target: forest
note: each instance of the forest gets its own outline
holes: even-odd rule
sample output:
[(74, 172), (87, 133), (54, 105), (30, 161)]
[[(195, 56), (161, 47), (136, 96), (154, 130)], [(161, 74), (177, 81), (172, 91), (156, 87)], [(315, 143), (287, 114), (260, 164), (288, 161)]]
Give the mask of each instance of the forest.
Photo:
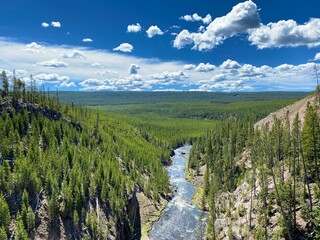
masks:
[(112, 235), (118, 238), (129, 238), (139, 232), (129, 217), (128, 206), (134, 188), (138, 188), (156, 203), (161, 196), (165, 196), (169, 191), (168, 176), (160, 161), (169, 158), (169, 153), (151, 144), (139, 135), (138, 130), (122, 121), (89, 109), (83, 106), (76, 107), (72, 104), (60, 105), (58, 96), (50, 97), (48, 93), (38, 89), (33, 80), (28, 87), (19, 78), (13, 77), (11, 85), (4, 71), (1, 77), (2, 83), (0, 102), (0, 140), (0, 239), (30, 239), (41, 235), (39, 228), (40, 223), (47, 222), (47, 226), (44, 231), (50, 232), (48, 238), (63, 238), (59, 233), (59, 225), (64, 224), (69, 232), (65, 233), (66, 237), (89, 239), (104, 239)]
[[(203, 177), (201, 200), (202, 209), (208, 211), (207, 234), (208, 239), (219, 239), (218, 220), (228, 220), (227, 234), (229, 238), (239, 235), (256, 239), (306, 239), (313, 228), (317, 239), (320, 235), (319, 179), (320, 133), (318, 106), (309, 104), (303, 124), (297, 115), (292, 124), (287, 116), (283, 121), (274, 117), (274, 123), (258, 129), (253, 124), (271, 113), (294, 102), (307, 94), (298, 92), (256, 93), (130, 93), (126, 92), (118, 93), (93, 93), (58, 92), (45, 91), (31, 78), (28, 85), (14, 75), (11, 80), (2, 71), (0, 90), (0, 239), (68, 238), (79, 239), (123, 239), (140, 238), (141, 228), (136, 202), (136, 192), (141, 192), (156, 206), (164, 199), (169, 200), (171, 189), (167, 172), (164, 167), (169, 164), (173, 149), (186, 144), (193, 144), (187, 170), (195, 177)], [(236, 200), (229, 195), (236, 191), (246, 183), (248, 209), (239, 203), (235, 211), (231, 210)], [(237, 217), (248, 214), (249, 222), (234, 230)], [(301, 221), (308, 223), (310, 230), (301, 228)], [(279, 225), (272, 222), (276, 214)]]
[[(209, 210), (209, 215), (207, 233), (209, 239), (220, 239), (221, 235), (225, 234), (230, 238), (241, 235), (246, 238), (261, 239), (320, 239), (320, 192), (319, 169), (320, 139), (320, 120), (318, 100), (314, 102), (309, 102), (302, 123), (298, 115), (290, 120), (288, 111), (284, 119), (280, 119), (275, 116), (271, 125), (267, 124), (259, 128), (254, 126), (250, 121), (235, 119), (231, 119), (206, 132), (205, 136), (194, 142), (188, 166), (189, 170), (198, 175), (201, 168), (205, 166), (203, 195), (202, 196), (202, 207)], [(228, 222), (227, 233), (222, 233), (218, 223), (221, 219)], [(246, 217), (248, 222), (238, 223)], [(244, 196), (235, 196), (240, 193)]]

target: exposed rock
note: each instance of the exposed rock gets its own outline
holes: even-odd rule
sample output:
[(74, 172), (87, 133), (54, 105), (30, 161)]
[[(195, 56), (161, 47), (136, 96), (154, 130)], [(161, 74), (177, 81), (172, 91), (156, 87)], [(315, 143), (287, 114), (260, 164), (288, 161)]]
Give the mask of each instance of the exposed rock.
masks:
[(145, 240), (149, 239), (148, 235), (147, 235), (151, 228), (154, 222), (158, 221), (161, 215), (161, 214), (168, 202), (165, 198), (161, 197), (159, 203), (155, 204), (152, 199), (149, 199), (144, 193), (140, 191), (141, 192), (137, 192), (137, 199), (140, 207), (141, 227), (142, 225), (141, 234), (142, 234), (141, 239)]
[(288, 112), (289, 119), (291, 124), (292, 124), (297, 113), (299, 115), (299, 119), (301, 123), (302, 126), (304, 122), (304, 118), (306, 111), (308, 103), (309, 102), (310, 104), (314, 104), (317, 100), (316, 96), (311, 96), (311, 95), (294, 103), (275, 112), (270, 114), (265, 118), (257, 122), (254, 126), (256, 128), (260, 130), (262, 126), (267, 124), (268, 123), (270, 127), (272, 127), (274, 120), (274, 116), (275, 116), (279, 119), (285, 120), (286, 115)]

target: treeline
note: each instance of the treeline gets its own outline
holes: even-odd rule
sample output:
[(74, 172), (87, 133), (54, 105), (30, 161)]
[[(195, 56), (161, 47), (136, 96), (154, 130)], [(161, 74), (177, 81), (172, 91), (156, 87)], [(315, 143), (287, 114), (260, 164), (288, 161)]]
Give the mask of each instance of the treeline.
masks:
[(151, 114), (173, 118), (190, 119), (194, 119), (199, 120), (203, 119), (210, 120), (222, 120), (230, 118), (241, 119), (250, 119), (256, 121), (267, 116), (270, 113), (282, 108), (296, 101), (298, 98), (270, 99), (265, 99), (261, 98), (254, 101), (245, 100), (241, 100), (234, 102), (219, 102), (219, 100), (203, 102), (198, 101), (192, 102), (188, 101), (182, 102), (167, 102), (151, 103), (147, 102), (143, 104), (133, 104), (107, 105), (99, 106), (96, 108), (112, 112), (129, 115), (133, 115), (138, 117), (147, 114)]
[[(128, 124), (82, 106), (76, 107), (72, 104), (60, 105), (57, 93), (52, 99), (49, 92), (38, 90), (35, 82), (31, 80), (30, 86), (26, 86), (24, 82), (13, 76), (11, 85), (4, 71), (1, 76), (0, 101), (0, 239), (5, 239), (13, 237), (17, 239), (28, 239), (34, 236), (36, 228), (40, 225), (40, 215), (47, 214), (50, 222), (49, 226), (57, 225), (59, 221), (71, 223), (71, 233), (73, 237), (85, 237), (95, 239), (104, 239), (110, 236), (112, 228), (117, 230), (124, 225), (128, 225), (132, 235), (134, 230), (128, 218), (127, 207), (133, 188), (137, 187), (156, 202), (169, 191), (169, 182), (167, 174), (161, 164), (161, 160), (168, 157), (168, 153), (154, 146), (140, 136), (139, 132)], [(101, 210), (108, 218), (107, 222), (99, 214), (99, 205)]]
[[(308, 104), (303, 125), (299, 120), (299, 116), (295, 117), (292, 125), (288, 116), (281, 120), (275, 118), (272, 126), (267, 125), (259, 129), (254, 129), (252, 123), (248, 121), (230, 120), (219, 125), (193, 144), (188, 168), (198, 171), (202, 165), (206, 165), (206, 170), (204, 178), (204, 185), (203, 206), (209, 206), (208, 231), (208, 237), (212, 239), (218, 239), (215, 223), (217, 219), (222, 212), (231, 219), (230, 210), (219, 201), (219, 197), (224, 192), (232, 192), (246, 180), (250, 188), (248, 200), (252, 203), (248, 212), (248, 225), (244, 236), (252, 235), (254, 239), (274, 239), (278, 238), (295, 239), (320, 239), (320, 182), (319, 178), (320, 164), (320, 122), (319, 109), (317, 105)], [(278, 223), (282, 231), (275, 233), (270, 233), (270, 218), (276, 213), (271, 209), (275, 207), (280, 215)], [(253, 210), (258, 215), (258, 226), (253, 227), (252, 220)], [(299, 225), (297, 214), (307, 223), (309, 227)], [(228, 233), (232, 238), (232, 225), (230, 221)], [(258, 206), (253, 207), (253, 199), (259, 200)], [(240, 208), (239, 215), (244, 215), (245, 210)]]
[(173, 103), (182, 102), (193, 103), (197, 102), (226, 103), (249, 101), (289, 99), (303, 98), (308, 94), (305, 92), (241, 92), (237, 93), (211, 92), (172, 92), (168, 91), (160, 92), (125, 92), (61, 92), (60, 97), (61, 101), (64, 102), (85, 103), (91, 106), (116, 105), (124, 105), (153, 103)]

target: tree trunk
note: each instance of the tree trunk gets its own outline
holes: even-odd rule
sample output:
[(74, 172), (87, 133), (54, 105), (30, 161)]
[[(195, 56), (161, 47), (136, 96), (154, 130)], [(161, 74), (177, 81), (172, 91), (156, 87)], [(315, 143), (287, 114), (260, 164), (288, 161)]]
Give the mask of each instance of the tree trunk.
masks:
[(304, 182), (307, 187), (309, 200), (309, 209), (311, 213), (312, 211), (312, 207), (313, 209), (312, 203), (312, 199), (311, 192), (308, 179), (306, 167), (305, 160), (302, 148), (301, 138), (300, 140), (300, 151), (302, 159), (304, 172)]

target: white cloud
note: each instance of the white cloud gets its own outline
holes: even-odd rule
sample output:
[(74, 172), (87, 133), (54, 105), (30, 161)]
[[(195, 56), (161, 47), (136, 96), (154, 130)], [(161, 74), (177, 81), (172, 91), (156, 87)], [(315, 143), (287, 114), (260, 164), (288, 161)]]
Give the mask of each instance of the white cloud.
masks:
[(183, 81), (190, 77), (188, 77), (188, 76), (181, 71), (174, 72), (170, 72), (166, 71), (160, 74), (158, 73), (148, 76), (152, 79), (157, 80), (157, 84), (174, 84), (178, 81)]
[(204, 73), (213, 71), (214, 69), (215, 71), (216, 66), (213, 65), (209, 63), (201, 63), (197, 66), (193, 64), (188, 64), (184, 66), (184, 70), (191, 71), (191, 70), (195, 70), (196, 72), (200, 72)]
[[(259, 90), (264, 89), (269, 90), (312, 91), (316, 87), (312, 76), (314, 63), (307, 63), (298, 65), (284, 64), (274, 67), (264, 65), (260, 66), (256, 66), (246, 63), (240, 64), (232, 60), (227, 60), (217, 64), (214, 70), (207, 72), (198, 72), (194, 69), (200, 65), (191, 66), (187, 73), (185, 72), (185, 65), (192, 65), (179, 61), (162, 61), (158, 59), (146, 59), (129, 55), (118, 54), (110, 51), (66, 45), (61, 46), (44, 43), (45, 48), (37, 43), (25, 44), (8, 39), (0, 38), (0, 66), (4, 66), (9, 70), (17, 69), (16, 74), (21, 73), (21, 77), (28, 82), (30, 73), (36, 76), (38, 83), (45, 83), (47, 88), (53, 86), (52, 84), (60, 84), (65, 81), (69, 84), (71, 78), (76, 85), (76, 88), (82, 90), (106, 90), (113, 91), (118, 90), (137, 91), (147, 89), (159, 89), (159, 86), (163, 86), (163, 89), (180, 88), (188, 89), (194, 86), (199, 87), (198, 90), (219, 91), (226, 91), (233, 89), (244, 91), (250, 87), (254, 90)], [(41, 67), (35, 63), (40, 63), (48, 61), (48, 59), (55, 59), (60, 60), (62, 55), (66, 53), (68, 54), (75, 51), (80, 51), (84, 54), (86, 58), (75, 58), (67, 60), (73, 62), (66, 67), (53, 68)], [(98, 79), (100, 84), (99, 87), (91, 86), (86, 87), (78, 84), (88, 79)], [(128, 68), (132, 63), (143, 67), (139, 69), (138, 74), (129, 75)], [(30, 54), (25, 48), (45, 52), (45, 54)], [(103, 64), (95, 69), (90, 65), (95, 63), (99, 63)], [(224, 82), (243, 81), (239, 84), (224, 83)], [(320, 64), (316, 65), (320, 68)], [(207, 84), (207, 86), (200, 87)]]
[(41, 26), (45, 28), (49, 27), (50, 25), (48, 23), (44, 22), (42, 22)]
[(106, 81), (105, 80), (93, 79), (95, 78), (90, 78), (88, 79), (87, 79), (79, 83), (79, 85), (86, 87), (92, 87), (104, 85)]
[(89, 64), (90, 67), (95, 67), (96, 68), (101, 67), (103, 66), (99, 63), (96, 62), (94, 63)]
[(35, 42), (31, 42), (33, 43), (27, 44), (26, 43), (25, 48), (23, 48), (23, 51), (31, 53), (44, 53), (43, 48), (44, 50), (44, 47), (37, 43)]
[(53, 21), (52, 23), (51, 21), (51, 26), (53, 27), (60, 28), (61, 27), (61, 23), (57, 21), (58, 22)]
[(194, 69), (198, 72), (210, 72), (214, 70), (215, 68), (215, 66), (209, 63), (203, 64), (205, 63), (201, 63)]
[(210, 14), (207, 14), (206, 17), (203, 18), (196, 13), (192, 14), (194, 15), (187, 15), (180, 17), (181, 20), (190, 21), (188, 22), (202, 21), (204, 25), (205, 24), (209, 24), (212, 20), (212, 18)]
[(215, 91), (225, 91), (223, 92), (237, 91), (250, 90), (251, 88), (250, 86), (245, 84), (245, 81), (241, 80), (235, 80), (231, 81), (217, 81), (212, 83), (204, 84), (200, 85), (198, 89), (193, 89), (193, 91), (206, 91), (210, 92)]
[(278, 22), (274, 23), (270, 23), (266, 25), (261, 25), (259, 28), (251, 30), (248, 38), (252, 45), (256, 45), (259, 49), (279, 47), (295, 47), (304, 45), (310, 47), (320, 46), (320, 18), (312, 18), (307, 22), (302, 25), (298, 25), (294, 20), (282, 20)]
[(92, 42), (94, 41), (90, 38), (85, 38), (81, 41), (86, 42)]
[(75, 50), (69, 53), (63, 53), (61, 56), (64, 58), (71, 58), (75, 59), (80, 58), (85, 58), (85, 56), (82, 52), (78, 50)]
[(139, 69), (140, 69), (140, 66), (136, 64), (131, 64), (129, 68), (129, 73), (132, 74), (137, 74)]
[(184, 70), (190, 71), (191, 70), (195, 69), (196, 67), (196, 65), (192, 64), (187, 64), (185, 65), (184, 66)]
[(317, 60), (315, 61), (320, 60), (320, 52), (316, 54), (314, 58), (314, 60)]
[(155, 92), (181, 92), (184, 90), (172, 88), (167, 88), (165, 89), (158, 89), (152, 90)]
[(242, 66), (239, 63), (233, 60), (227, 59), (227, 60), (223, 62), (220, 66), (222, 69), (238, 69)]
[(214, 76), (211, 78), (211, 81), (215, 82), (219, 82), (223, 81), (227, 79), (225, 75), (223, 74), (218, 74)]
[(183, 48), (188, 45), (192, 44), (194, 40), (193, 39), (193, 33), (191, 33), (187, 30), (182, 30), (176, 37), (173, 43), (173, 45), (174, 47), (179, 49)]
[(120, 74), (118, 72), (109, 70), (103, 70), (105, 71), (95, 72), (97, 75), (104, 76), (114, 76), (112, 77), (117, 76)]
[(72, 87), (76, 87), (76, 84), (73, 82), (63, 81), (63, 82), (55, 86), (57, 87), (68, 88)]
[(148, 37), (151, 38), (155, 36), (156, 35), (163, 35), (164, 33), (157, 25), (153, 25), (151, 26), (150, 26), (148, 30), (146, 32)]
[(260, 25), (260, 18), (256, 4), (250, 0), (238, 4), (226, 15), (215, 19), (209, 24), (204, 32), (190, 33), (187, 29), (180, 32), (176, 38), (173, 46), (179, 49), (183, 48), (187, 45), (194, 44), (193, 49), (201, 51), (209, 50), (219, 45), (228, 38), (245, 32)]
[(141, 26), (138, 22), (137, 24), (128, 25), (127, 30), (127, 32), (132, 33), (136, 33), (141, 31)]
[(70, 78), (67, 76), (61, 76), (55, 73), (45, 74), (47, 73), (43, 73), (39, 74), (32, 77), (37, 81), (41, 83), (45, 82), (58, 83), (65, 81), (69, 81)]
[(37, 65), (39, 65), (49, 68), (56, 68), (67, 67), (68, 65), (68, 64), (62, 61), (56, 60), (58, 59), (52, 59), (54, 60), (39, 62), (37, 62)]
[(202, 33), (205, 32), (206, 29), (204, 25), (203, 27), (202, 25), (198, 28), (198, 32)]
[(112, 50), (115, 51), (128, 52), (132, 52), (133, 50), (133, 46), (131, 44), (127, 43), (123, 43), (121, 44), (117, 47)]
[(250, 64), (244, 64), (239, 70), (239, 74), (238, 76), (242, 79), (247, 79), (255, 77), (255, 78), (259, 78), (266, 77), (268, 73), (269, 68), (266, 66), (265, 66), (258, 68)]

